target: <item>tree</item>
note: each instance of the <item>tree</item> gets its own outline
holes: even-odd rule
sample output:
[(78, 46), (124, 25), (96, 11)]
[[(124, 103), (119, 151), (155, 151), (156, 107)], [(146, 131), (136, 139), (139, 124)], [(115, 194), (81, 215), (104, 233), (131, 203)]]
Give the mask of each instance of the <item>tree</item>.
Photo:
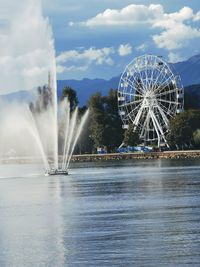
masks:
[(108, 95), (109, 96), (104, 97), (105, 120), (105, 144), (107, 147), (109, 151), (113, 151), (115, 148), (120, 146), (122, 142), (123, 136), (122, 122), (118, 112), (117, 92), (117, 90), (111, 89), (110, 88)]
[(90, 126), (91, 138), (94, 145), (94, 150), (98, 147), (106, 146), (109, 152), (113, 151), (117, 147), (121, 144), (123, 137), (122, 123), (120, 118), (118, 114), (117, 95), (117, 90), (111, 89), (110, 88), (108, 96), (102, 96), (99, 92), (92, 96), (89, 101), (90, 115)]
[(193, 134), (199, 127), (200, 129), (200, 112), (197, 110), (189, 110), (179, 114), (170, 120), (169, 128), (169, 132), (167, 136), (167, 140), (170, 146), (173, 147), (186, 148), (190, 147), (195, 145)]
[(197, 129), (193, 134), (194, 143), (196, 148), (200, 148), (200, 129)]
[[(75, 153), (79, 154), (88, 153), (92, 153), (92, 141), (90, 135), (90, 130), (89, 128), (90, 124), (90, 120), (88, 119), (85, 124), (82, 130), (81, 135), (77, 143), (76, 150), (75, 148)], [(87, 106), (82, 106), (84, 107), (80, 107), (79, 110), (78, 115), (79, 113), (79, 120), (81, 119), (84, 114), (87, 110)]]
[(103, 146), (104, 144), (104, 140), (103, 136), (104, 130), (105, 120), (104, 107), (103, 98), (100, 92), (97, 92), (95, 95), (91, 96), (89, 100), (90, 118), (90, 127), (89, 125), (90, 131), (90, 135), (93, 142), (94, 148), (95, 149), (100, 146)]
[(62, 100), (67, 97), (70, 103), (70, 111), (72, 111), (77, 107), (79, 103), (77, 95), (75, 90), (74, 90), (70, 87), (67, 86), (63, 88), (62, 97), (61, 95), (61, 100)]
[(52, 93), (50, 87), (46, 86), (42, 86), (41, 88), (40, 85), (37, 89), (37, 97), (35, 103), (31, 102), (29, 103), (29, 107), (33, 114), (38, 114), (44, 112), (51, 104), (52, 106)]
[(123, 141), (125, 145), (130, 146), (135, 146), (139, 144), (140, 142), (140, 140), (139, 135), (137, 131), (134, 131), (134, 125), (132, 124), (130, 124), (128, 129), (125, 131), (124, 135), (124, 139)]

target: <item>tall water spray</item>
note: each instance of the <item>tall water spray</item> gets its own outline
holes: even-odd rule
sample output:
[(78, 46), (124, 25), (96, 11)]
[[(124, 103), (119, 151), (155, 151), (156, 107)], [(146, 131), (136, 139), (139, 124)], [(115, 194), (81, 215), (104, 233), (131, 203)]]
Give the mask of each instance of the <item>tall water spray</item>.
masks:
[[(57, 102), (57, 89), (55, 81), (56, 74), (49, 74), (49, 86), (44, 86), (38, 90), (38, 95), (36, 103), (31, 103), (29, 107), (29, 119), (28, 128), (31, 132), (31, 133), (37, 144), (43, 160), (46, 169), (49, 174), (55, 174), (65, 172), (67, 172), (71, 158), (80, 135), (84, 125), (87, 119), (89, 114), (89, 110), (86, 111), (84, 115), (81, 118), (78, 113), (78, 108), (77, 106), (71, 114), (70, 109), (71, 111), (69, 99), (64, 98), (64, 100)], [(62, 137), (62, 143), (63, 151), (59, 158), (58, 152), (59, 129), (62, 128), (62, 132), (64, 133)], [(51, 158), (53, 155), (53, 163), (51, 163)], [(52, 150), (50, 146), (54, 146)]]
[[(2, 155), (7, 153), (7, 150), (12, 150), (13, 148), (17, 150), (17, 155), (23, 156), (24, 151), (27, 156), (33, 156), (36, 147), (44, 163), (45, 169), (67, 169), (76, 144), (84, 124), (88, 116), (88, 110), (82, 117), (78, 116), (78, 108), (70, 115), (70, 105), (67, 99), (58, 103), (57, 92), (56, 62), (53, 36), (51, 27), (47, 18), (43, 18), (41, 5), (39, 1), (35, 0), (24, 1), (24, 3), (16, 14), (12, 19), (10, 29), (6, 38), (8, 45), (4, 47), (5, 58), (7, 73), (3, 79), (4, 83), (0, 84), (0, 88), (3, 88), (9, 92), (14, 91), (18, 91), (22, 89), (31, 90), (38, 87), (38, 91), (36, 95), (36, 100), (24, 105), (18, 104), (0, 105), (0, 121), (1, 125), (0, 138), (0, 151)], [(59, 157), (58, 152), (59, 126), (61, 120), (64, 128), (63, 147), (63, 155)], [(23, 59), (23, 65), (21, 61), (15, 61), (19, 59)], [(15, 65), (15, 72), (11, 69)], [(13, 74), (12, 79), (10, 79), (10, 73)], [(6, 61), (9, 55), (10, 61)], [(62, 110), (61, 114), (57, 110)], [(14, 75), (17, 70), (16, 78)], [(45, 86), (37, 87), (45, 84)], [(11, 80), (13, 81), (11, 87)]]

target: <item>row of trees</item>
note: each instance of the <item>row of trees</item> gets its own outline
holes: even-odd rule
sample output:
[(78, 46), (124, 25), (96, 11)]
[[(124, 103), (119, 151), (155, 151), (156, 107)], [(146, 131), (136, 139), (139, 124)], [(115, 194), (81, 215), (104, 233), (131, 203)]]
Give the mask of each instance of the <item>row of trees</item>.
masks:
[[(117, 95), (117, 90), (110, 89), (108, 96), (104, 96), (99, 92), (91, 96), (86, 106), (78, 109), (81, 116), (88, 107), (90, 111), (89, 119), (83, 130), (81, 137), (77, 146), (77, 153), (92, 153), (96, 152), (97, 147), (106, 147), (109, 152), (113, 152), (122, 142), (124, 133), (122, 127), (122, 123), (120, 118), (118, 114)], [(78, 105), (78, 101), (76, 93), (71, 87), (66, 87), (63, 89), (62, 100), (64, 97), (68, 97), (73, 111), (74, 108)]]
[[(117, 90), (110, 89), (108, 95), (104, 96), (99, 92), (91, 96), (86, 106), (79, 108), (79, 113), (81, 116), (88, 107), (90, 110), (90, 116), (86, 126), (85, 126), (80, 140), (78, 144), (76, 153), (95, 153), (97, 148), (106, 146), (108, 152), (114, 152), (123, 142), (127, 145), (134, 146), (141, 143), (137, 133), (133, 133), (133, 126), (130, 125), (129, 129), (124, 132), (122, 128), (122, 123), (118, 113)], [(167, 140), (171, 149), (179, 149), (200, 148), (200, 111), (189, 109), (171, 119), (170, 124), (169, 131), (167, 135)], [(71, 112), (79, 104), (78, 99), (75, 91), (69, 87), (65, 87), (63, 90), (62, 98), (66, 97), (70, 100), (71, 106)], [(189, 104), (187, 108), (192, 108)]]

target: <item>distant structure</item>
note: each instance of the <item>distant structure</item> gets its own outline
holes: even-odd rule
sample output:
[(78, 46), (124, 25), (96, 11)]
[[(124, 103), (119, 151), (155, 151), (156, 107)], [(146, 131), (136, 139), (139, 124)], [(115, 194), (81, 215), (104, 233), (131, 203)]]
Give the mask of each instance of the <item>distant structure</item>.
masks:
[(179, 113), (183, 112), (184, 108), (184, 90), (179, 76), (174, 74), (169, 65), (161, 57), (153, 55), (144, 55), (134, 59), (130, 64), (128, 64), (123, 73), (120, 80), (118, 90), (118, 102), (119, 114), (122, 120), (124, 129), (128, 128), (130, 124), (134, 124), (134, 131), (138, 131), (141, 140), (143, 140), (145, 144), (157, 143), (158, 147), (162, 145), (167, 145), (166, 134), (169, 127), (169, 119)]

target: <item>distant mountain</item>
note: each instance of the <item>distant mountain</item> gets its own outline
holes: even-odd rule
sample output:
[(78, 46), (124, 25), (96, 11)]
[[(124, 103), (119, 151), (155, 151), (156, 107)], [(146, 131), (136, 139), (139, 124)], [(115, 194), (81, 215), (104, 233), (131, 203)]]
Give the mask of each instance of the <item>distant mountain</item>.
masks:
[(121, 77), (115, 77), (109, 80), (99, 79), (93, 79), (73, 80), (58, 80), (58, 96), (60, 99), (64, 86), (69, 86), (76, 90), (79, 101), (79, 102), (81, 106), (86, 104), (90, 96), (96, 92), (99, 91), (103, 94), (101, 95), (107, 95), (108, 91), (111, 88), (116, 89), (118, 88), (119, 78)]
[(177, 72), (181, 77), (182, 82), (184, 87), (190, 85), (196, 84), (200, 84), (200, 54), (197, 55), (192, 57), (185, 61), (173, 64), (174, 67)]
[[(100, 91), (103, 95), (107, 95), (109, 88), (117, 89), (120, 77), (120, 75), (109, 80), (99, 79), (87, 79), (87, 78), (80, 80), (57, 80), (58, 88), (58, 97), (60, 98), (62, 91), (65, 86), (69, 86), (76, 90), (80, 105), (81, 106), (86, 104), (90, 96), (98, 91)], [(181, 76), (182, 82), (184, 87), (187, 87), (186, 91), (188, 92), (190, 91), (192, 95), (200, 91), (199, 85), (198, 86), (190, 87), (190, 85), (194, 85), (200, 84), (200, 54), (195, 56), (194, 56), (185, 61), (173, 64), (171, 64), (174, 68), (177, 73)], [(30, 101), (33, 97), (33, 92), (21, 91), (19, 92), (10, 94), (2, 96), (0, 98), (5, 101), (11, 101), (15, 100), (20, 101)]]
[[(94, 79), (72, 80), (59, 80), (58, 83), (58, 96), (60, 97), (62, 90), (64, 86), (69, 86), (76, 90), (79, 99), (80, 105), (84, 105), (87, 101), (91, 95), (98, 91), (102, 92), (103, 96), (107, 94), (109, 89), (111, 88), (115, 89), (118, 88), (118, 84), (120, 79), (120, 75), (118, 76), (113, 78), (109, 80), (99, 79)], [(194, 56), (189, 59), (185, 61), (173, 64), (171, 64), (175, 70), (181, 77), (182, 83), (184, 87), (191, 85), (198, 84), (200, 84), (200, 54), (195, 56)]]
[(11, 94), (0, 95), (0, 101), (7, 102), (21, 102), (19, 103), (25, 102), (27, 103), (33, 101), (35, 99), (36, 95), (35, 93), (34, 95), (34, 90), (30, 90), (32, 91), (21, 91), (10, 93)]

